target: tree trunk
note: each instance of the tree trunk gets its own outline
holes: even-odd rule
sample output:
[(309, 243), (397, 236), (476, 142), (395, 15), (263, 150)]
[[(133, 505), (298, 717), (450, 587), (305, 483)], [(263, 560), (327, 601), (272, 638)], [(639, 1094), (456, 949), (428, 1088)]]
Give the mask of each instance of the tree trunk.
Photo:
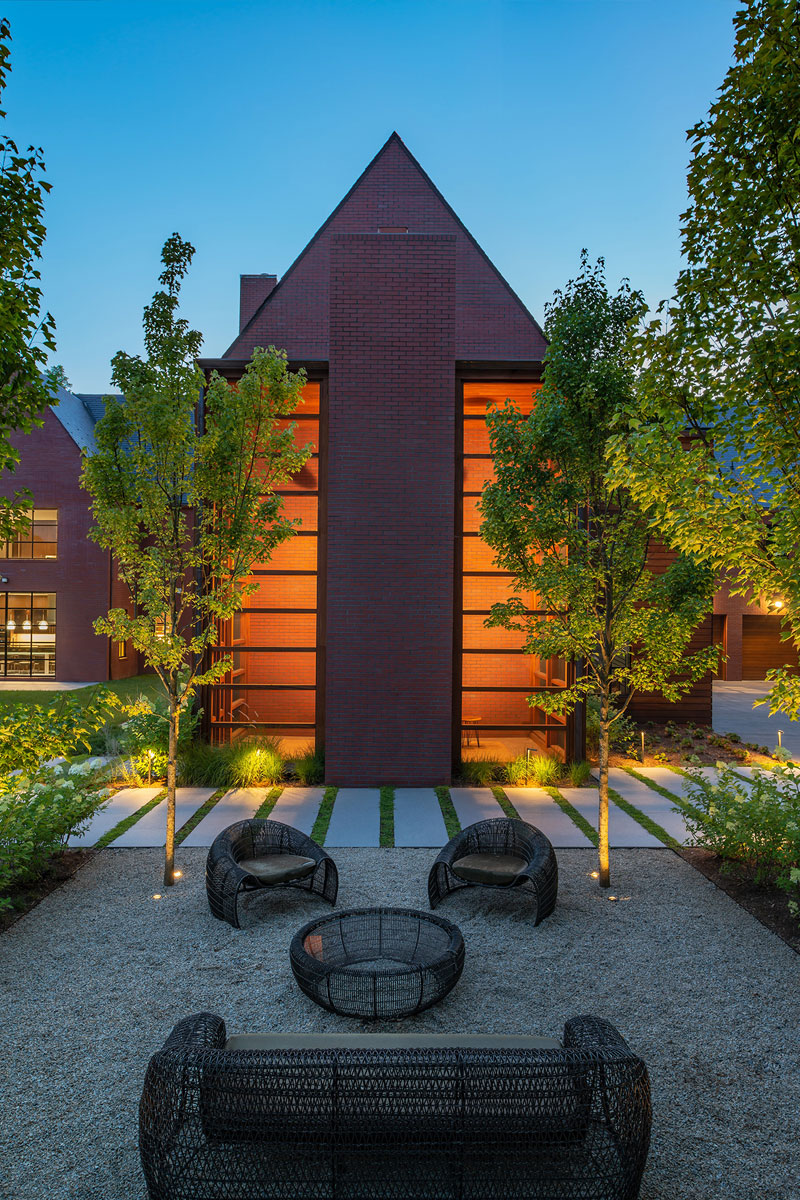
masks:
[(169, 725), (169, 746), (167, 772), (167, 812), (164, 881), (164, 887), (174, 885), (174, 854), (177, 756), (179, 710), (177, 696), (171, 694), (169, 700), (170, 704)]
[(598, 838), (599, 862), (599, 885), (603, 888), (610, 887), (610, 872), (608, 834), (609, 804), (608, 782), (610, 727), (609, 718), (609, 698), (607, 693), (602, 695), (601, 704), (599, 739), (599, 815)]

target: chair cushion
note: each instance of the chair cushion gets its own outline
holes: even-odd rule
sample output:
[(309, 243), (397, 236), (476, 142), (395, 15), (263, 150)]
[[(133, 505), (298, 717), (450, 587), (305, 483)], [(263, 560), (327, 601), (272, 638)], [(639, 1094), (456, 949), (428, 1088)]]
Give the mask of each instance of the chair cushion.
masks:
[(313, 859), (291, 854), (276, 853), (257, 858), (239, 860), (237, 865), (265, 884), (276, 884), (306, 877), (313, 872), (317, 864)]
[(405, 1051), (418, 1049), (537, 1050), (561, 1050), (562, 1042), (554, 1038), (523, 1035), (416, 1033), (399, 1034), (337, 1033), (332, 1034), (304, 1033), (238, 1034), (227, 1037), (225, 1050), (269, 1051), (314, 1050), (380, 1050)]
[(464, 856), (453, 863), (452, 870), (456, 876), (469, 882), (498, 885), (510, 884), (527, 865), (524, 859), (516, 855), (484, 853), (477, 853)]

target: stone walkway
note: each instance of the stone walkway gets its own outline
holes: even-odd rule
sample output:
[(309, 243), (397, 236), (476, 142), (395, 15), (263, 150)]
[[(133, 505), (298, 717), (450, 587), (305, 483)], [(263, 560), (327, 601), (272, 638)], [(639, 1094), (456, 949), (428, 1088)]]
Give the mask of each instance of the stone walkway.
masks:
[[(683, 818), (665, 795), (620, 769), (611, 768), (609, 785), (634, 809), (634, 815), (611, 801), (609, 818), (610, 843), (614, 848), (659, 847), (666, 839), (646, 827), (648, 818), (681, 844), (689, 839)], [(561, 787), (558, 791), (567, 804), (562, 809), (548, 792), (538, 787), (505, 787), (503, 793), (520, 818), (540, 828), (556, 848), (589, 847), (592, 843), (571, 810), (597, 830), (598, 821), (598, 789)], [(163, 788), (123, 788), (93, 819), (85, 833), (70, 840), (70, 846), (92, 847), (101, 839), (114, 848), (163, 846), (165, 838), (166, 804), (164, 798), (114, 837), (107, 836), (163, 792)], [(330, 847), (380, 846), (380, 788), (339, 788), (335, 798), (324, 844)], [(433, 788), (394, 788), (394, 845), (406, 847), (433, 848), (443, 846), (448, 839), (440, 802)], [(224, 793), (182, 841), (186, 847), (209, 847), (218, 833), (237, 821), (254, 817), (273, 790), (268, 788), (236, 788)], [(311, 834), (324, 797), (324, 788), (286, 786), (269, 811), (269, 816)], [(449, 792), (461, 828), (480, 820), (503, 816), (503, 809), (490, 788), (449, 788)], [(178, 788), (175, 826), (178, 832), (214, 793), (211, 788)], [(638, 773), (680, 799), (684, 793), (685, 777), (667, 768), (642, 768)]]

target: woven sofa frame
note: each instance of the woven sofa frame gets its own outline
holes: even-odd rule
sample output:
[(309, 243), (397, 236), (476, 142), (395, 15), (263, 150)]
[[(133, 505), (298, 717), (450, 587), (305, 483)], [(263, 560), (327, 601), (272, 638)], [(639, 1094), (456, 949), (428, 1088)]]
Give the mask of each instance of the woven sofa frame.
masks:
[[(517, 819), (493, 818), (474, 823), (452, 838), (440, 852), (429, 873), (428, 890), (430, 907), (435, 908), (450, 893), (465, 887), (493, 887), (506, 890), (513, 887), (521, 887), (533, 894), (536, 904), (535, 926), (551, 914), (555, 908), (558, 886), (558, 867), (553, 847), (545, 835), (533, 825)], [(511, 884), (493, 884), (472, 882), (459, 878), (452, 870), (453, 864), (460, 858), (468, 855), (484, 854), (515, 855), (525, 860), (526, 866)]]
[[(312, 892), (335, 905), (338, 889), (338, 872), (333, 859), (312, 839), (293, 827), (277, 821), (253, 818), (235, 823), (219, 834), (211, 845), (206, 863), (206, 888), (209, 905), (214, 916), (239, 929), (238, 902), (240, 893), (267, 887), (290, 887)], [(281, 853), (291, 854), (313, 859), (317, 865), (312, 873), (306, 877), (285, 882), (266, 884), (239, 866), (239, 861)]]
[(140, 1108), (140, 1152), (150, 1200), (473, 1200), (636, 1200), (649, 1146), (651, 1111), (647, 1069), (611, 1024), (593, 1017), (576, 1017), (566, 1022), (563, 1049), (448, 1048), (446, 1034), (420, 1048), (387, 1049), (343, 1048), (333, 1033), (323, 1049), (227, 1049), (224, 1020), (205, 1012), (181, 1021), (148, 1066)]

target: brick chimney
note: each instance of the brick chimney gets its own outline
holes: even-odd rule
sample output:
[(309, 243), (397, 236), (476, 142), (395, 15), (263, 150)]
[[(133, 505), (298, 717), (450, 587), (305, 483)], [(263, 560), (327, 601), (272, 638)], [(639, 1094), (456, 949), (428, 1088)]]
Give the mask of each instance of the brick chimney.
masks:
[(241, 274), (240, 279), (240, 307), (239, 332), (241, 332), (263, 302), (269, 295), (277, 284), (277, 276), (268, 274)]

